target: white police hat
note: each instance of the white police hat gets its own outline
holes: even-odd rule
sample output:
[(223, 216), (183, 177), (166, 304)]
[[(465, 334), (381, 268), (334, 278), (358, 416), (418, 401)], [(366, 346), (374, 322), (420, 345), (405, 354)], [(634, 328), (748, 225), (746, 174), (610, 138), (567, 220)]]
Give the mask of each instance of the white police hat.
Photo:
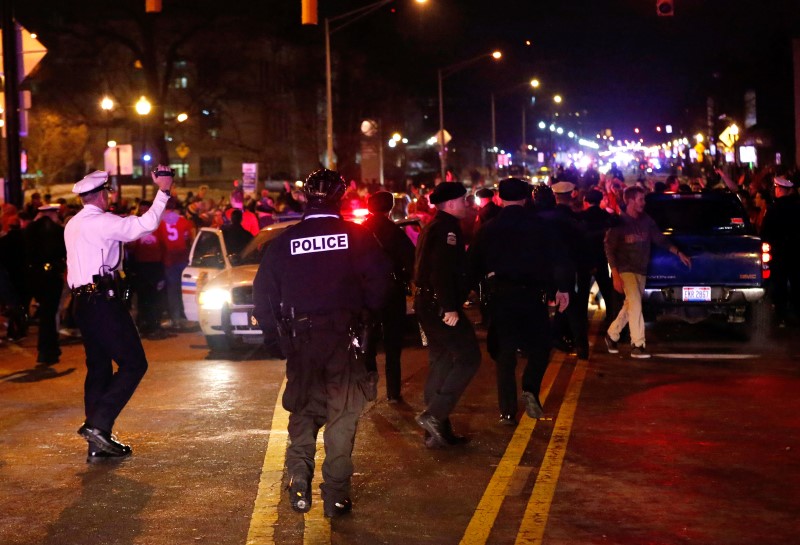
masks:
[(50, 204), (46, 204), (38, 207), (38, 211), (41, 212), (57, 211), (61, 208), (57, 205)]
[(792, 188), (794, 185), (791, 180), (787, 179), (786, 177), (776, 176), (774, 178), (774, 184), (781, 187), (788, 188)]
[(551, 186), (553, 193), (561, 194), (566, 193), (570, 193), (575, 190), (575, 186), (573, 183), (565, 181), (561, 181), (556, 183)]
[(108, 180), (108, 172), (98, 170), (86, 175), (86, 176), (75, 184), (72, 189), (72, 192), (80, 195), (90, 193), (99, 190)]

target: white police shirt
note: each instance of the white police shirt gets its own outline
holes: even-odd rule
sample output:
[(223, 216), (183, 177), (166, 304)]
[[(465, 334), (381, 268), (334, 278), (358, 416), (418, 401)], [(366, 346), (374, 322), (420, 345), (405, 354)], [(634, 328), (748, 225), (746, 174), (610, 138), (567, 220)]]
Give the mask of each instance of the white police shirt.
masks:
[(70, 288), (75, 288), (92, 282), (93, 275), (109, 272), (121, 268), (121, 243), (133, 241), (154, 231), (158, 226), (169, 196), (159, 189), (150, 209), (141, 216), (122, 217), (103, 211), (95, 205), (87, 205), (66, 223), (64, 235), (67, 252), (67, 282)]

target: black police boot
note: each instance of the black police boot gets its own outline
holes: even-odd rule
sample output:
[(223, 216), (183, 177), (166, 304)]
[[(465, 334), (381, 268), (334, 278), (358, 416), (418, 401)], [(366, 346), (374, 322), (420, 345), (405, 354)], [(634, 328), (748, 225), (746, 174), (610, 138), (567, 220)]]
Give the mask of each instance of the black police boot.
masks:
[(331, 518), (339, 517), (348, 513), (352, 510), (352, 501), (348, 498), (337, 501), (324, 501), (323, 508), (324, 516)]
[(288, 488), (289, 492), (290, 502), (293, 510), (301, 513), (305, 513), (309, 511), (311, 507), (311, 496), (310, 487), (307, 481), (299, 478), (292, 477)]
[(542, 417), (544, 413), (543, 409), (536, 395), (531, 392), (523, 391), (522, 394), (522, 398), (525, 404), (526, 412), (529, 417), (533, 419), (537, 419)]
[(517, 425), (517, 421), (514, 414), (509, 413), (505, 413), (500, 415), (499, 424), (507, 426), (512, 427)]
[(83, 437), (91, 444), (96, 446), (98, 451), (102, 451), (117, 456), (125, 456), (131, 454), (132, 450), (130, 446), (120, 443), (110, 432), (89, 426), (85, 422), (79, 429), (77, 433)]
[(132, 454), (132, 449), (129, 447), (124, 451), (117, 453), (111, 453), (104, 451), (96, 444), (90, 441), (88, 444), (88, 452), (86, 462), (90, 464), (94, 464), (109, 461), (118, 461), (126, 458)]
[(416, 416), (415, 420), (423, 429), (429, 433), (433, 442), (441, 446), (448, 446), (445, 438), (445, 434), (443, 424), (439, 419), (432, 415), (426, 410)]

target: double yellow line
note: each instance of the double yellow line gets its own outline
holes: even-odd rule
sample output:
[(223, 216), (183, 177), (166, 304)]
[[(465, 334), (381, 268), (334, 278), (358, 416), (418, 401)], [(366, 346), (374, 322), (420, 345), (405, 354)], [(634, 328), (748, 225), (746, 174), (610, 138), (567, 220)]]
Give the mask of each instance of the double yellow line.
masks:
[[(578, 360), (569, 382), (549, 443), (517, 534), (516, 545), (541, 544), (567, 447), (580, 394), (589, 364), (584, 360)], [(247, 545), (275, 545), (274, 532), (278, 517), (278, 506), (281, 500), (289, 415), (282, 406), (281, 402), (286, 383), (285, 378), (278, 395), (270, 429), (270, 433), (252, 518), (247, 538)], [(460, 541), (461, 545), (482, 545), (486, 543), (501, 507), (508, 493), (511, 481), (529, 444), (537, 421), (524, 414), (475, 511)], [(312, 509), (305, 516), (304, 545), (330, 543), (331, 535), (330, 523), (324, 516), (317, 486), (312, 492)], [(545, 403), (564, 362), (565, 356), (559, 352), (552, 360), (544, 376), (540, 399)], [(317, 443), (317, 466), (321, 464), (324, 453), (321, 429)]]

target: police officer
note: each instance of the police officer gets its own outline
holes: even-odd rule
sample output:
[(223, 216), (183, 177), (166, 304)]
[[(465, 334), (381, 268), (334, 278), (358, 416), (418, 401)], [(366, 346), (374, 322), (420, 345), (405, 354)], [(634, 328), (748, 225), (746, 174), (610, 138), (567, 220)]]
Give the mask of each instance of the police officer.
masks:
[[(404, 231), (389, 218), (394, 202), (394, 196), (389, 191), (380, 191), (369, 197), (368, 208), (371, 213), (362, 225), (371, 232), (381, 247), (393, 263), (392, 284), (386, 304), (380, 311), (380, 330), (384, 342), (386, 387), (388, 403), (402, 402), (401, 389), (401, 357), (406, 309), (406, 294), (413, 273), (415, 252), (415, 247)], [(372, 342), (367, 356), (368, 366), (372, 370), (376, 369), (376, 343)]]
[(598, 284), (599, 290), (606, 304), (606, 321), (608, 326), (618, 313), (617, 297), (609, 274), (608, 261), (605, 254), (604, 241), (606, 232), (616, 224), (617, 217), (603, 209), (599, 206), (604, 195), (596, 189), (590, 189), (585, 193), (584, 202), (589, 206), (577, 215), (585, 230), (587, 248), (588, 252), (587, 261), (588, 267), (581, 268), (578, 272), (577, 283), (577, 302), (588, 300), (591, 287), (592, 276)]
[(525, 209), (524, 205), (531, 193), (527, 182), (517, 178), (506, 178), (499, 183), (499, 193), (503, 206), (499, 215), (478, 232), (469, 252), (470, 270), (475, 279), (486, 279), (489, 292), (489, 327), (487, 345), (497, 367), (497, 382), (501, 424), (515, 425), (518, 408), (515, 371), (517, 350), (522, 349), (527, 355), (528, 361), (522, 376), (522, 396), (528, 417), (539, 418), (543, 413), (539, 397), (541, 382), (549, 361), (551, 339), (546, 299), (548, 288), (553, 285), (558, 287), (555, 298), (561, 312), (568, 308), (570, 287), (574, 284), (574, 271), (566, 250), (558, 241), (558, 235), (551, 226)]
[[(575, 274), (587, 275), (589, 268), (588, 259), (589, 255), (585, 229), (572, 207), (572, 196), (575, 186), (572, 182), (563, 181), (555, 183), (551, 188), (556, 201), (555, 207), (551, 210), (540, 212), (540, 216), (550, 223), (557, 230), (569, 252), (569, 256), (575, 267)], [(553, 324), (555, 346), (567, 352), (574, 348), (578, 358), (587, 360), (589, 356), (588, 333), (588, 291), (585, 300), (577, 300), (577, 277), (573, 275), (569, 298), (574, 302), (565, 311), (556, 313)]]
[[(125, 304), (123, 279), (121, 273), (122, 245), (154, 231), (157, 227), (169, 196), (173, 175), (168, 167), (160, 165), (151, 177), (159, 189), (149, 211), (141, 216), (120, 217), (108, 212), (110, 187), (107, 172), (95, 171), (75, 184), (72, 191), (80, 196), (84, 206), (67, 224), (64, 235), (67, 253), (67, 281), (75, 299), (75, 315), (85, 348), (87, 371), (84, 395), (86, 421), (77, 432), (89, 443), (87, 462), (91, 463), (107, 459), (125, 457), (132, 453), (131, 447), (117, 441), (112, 432), (116, 419), (133, 394), (147, 368), (147, 362), (138, 332)], [(112, 360), (117, 363), (118, 369), (114, 374)]]
[(772, 255), (770, 284), (772, 299), (775, 306), (775, 315), (779, 327), (786, 327), (789, 303), (793, 304), (795, 313), (800, 314), (800, 198), (795, 191), (793, 181), (783, 176), (774, 177), (775, 202), (765, 213), (762, 225), (762, 238), (771, 245)]
[(449, 416), (480, 365), (481, 353), (472, 325), (462, 311), (462, 304), (467, 298), (470, 286), (467, 275), (465, 248), (458, 220), (465, 215), (465, 188), (462, 183), (444, 182), (436, 186), (429, 199), (438, 211), (420, 235), (416, 252), (415, 275), (416, 292), (415, 309), (418, 320), (428, 339), (429, 357), (429, 371), (424, 392), (425, 410), (416, 416), (416, 422), (429, 434), (426, 447), (444, 447), (465, 442), (464, 438), (453, 434)]
[(254, 281), (254, 315), (264, 331), (267, 345), (278, 341), (287, 360), (287, 382), (282, 404), (290, 414), (288, 428), (290, 442), (286, 456), (291, 507), (298, 512), (307, 512), (311, 506), (311, 488), (318, 430), (323, 426), (326, 457), (322, 467), (323, 482), (321, 486), (325, 515), (332, 518), (351, 511), (350, 484), (353, 468), (351, 457), (358, 419), (365, 401), (376, 396), (377, 373), (368, 373), (362, 350), (364, 338), (355, 332), (363, 331), (363, 313), (375, 313), (383, 307), (390, 280), (391, 264), (371, 234), (361, 226), (343, 220), (339, 213), (340, 201), (347, 185), (337, 172), (323, 169), (310, 174), (304, 185), (307, 207), (303, 220), (277, 237), (267, 249)]
[(37, 363), (48, 365), (58, 363), (61, 352), (59, 345), (57, 318), (59, 306), (64, 285), (64, 274), (66, 266), (66, 250), (64, 240), (64, 229), (58, 221), (58, 205), (41, 205), (35, 220), (25, 228), (23, 235), (25, 243), (25, 253), (29, 274), (30, 292), (39, 304), (37, 312), (39, 327), (37, 346)]

